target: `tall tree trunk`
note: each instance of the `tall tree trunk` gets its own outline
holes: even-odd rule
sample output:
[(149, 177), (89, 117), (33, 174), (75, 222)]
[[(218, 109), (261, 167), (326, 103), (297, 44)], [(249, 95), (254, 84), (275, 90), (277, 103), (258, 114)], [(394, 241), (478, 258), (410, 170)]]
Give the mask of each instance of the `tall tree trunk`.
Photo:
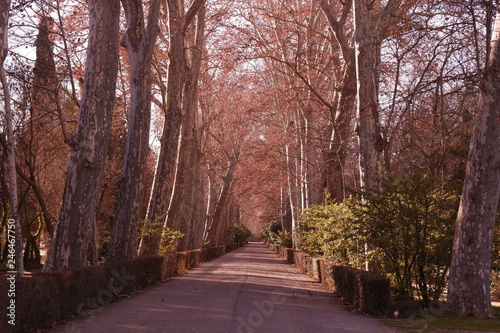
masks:
[(298, 207), (294, 201), (296, 195), (295, 190), (293, 185), (292, 176), (293, 172), (292, 169), (293, 165), (291, 160), (290, 149), (289, 145), (287, 143), (285, 146), (286, 168), (287, 178), (287, 195), (289, 203), (288, 204), (290, 208), (291, 220), (291, 230), (293, 242), (294, 246), (296, 243), (296, 233), (298, 218), (298, 213), (296, 207)]
[(383, 9), (381, 5), (381, 0), (353, 0), (353, 6), (357, 89), (357, 132), (359, 143), (359, 166), (361, 178), (360, 183), (363, 190), (370, 190), (378, 188), (378, 184), (382, 171), (381, 154), (384, 148), (384, 140), (381, 135), (378, 106), (379, 74), (381, 44), (386, 36), (388, 29), (396, 20), (397, 14), (400, 10), (403, 0), (389, 0)]
[(84, 85), (76, 138), (76, 142), (72, 143), (72, 149), (60, 214), (55, 236), (51, 245), (43, 271), (51, 271), (82, 266), (86, 265), (89, 238), (89, 234), (96, 217), (97, 202), (109, 141), (109, 137), (115, 98), (115, 92), (118, 64), (119, 24), (120, 6), (119, 0), (100, 1), (96, 0), (88, 0), (90, 25)]
[(7, 129), (8, 157), (9, 191), (10, 199), (11, 216), (14, 221), (15, 231), (15, 267), (19, 276), (24, 276), (23, 250), (22, 231), (19, 219), (18, 208), (17, 181), (15, 154), (15, 141), (13, 127), (13, 118), (10, 100), (10, 92), (4, 68), (4, 62), (8, 53), (8, 24), (10, 13), (10, 1), (3, 1), (0, 5), (0, 80), (3, 88), (5, 113)]
[(160, 0), (151, 1), (149, 11), (147, 29), (144, 24), (143, 14), (143, 0), (122, 0), (127, 20), (128, 28), (123, 43), (127, 49), (130, 66), (130, 89), (131, 93), (127, 140), (122, 174), (114, 221), (107, 258), (108, 261), (115, 261), (133, 258), (137, 255), (137, 235), (138, 223), (141, 216), (141, 208), (145, 182), (147, 158), (149, 150), (149, 136), (151, 113), (151, 63), (158, 30), (157, 25), (160, 9)]
[(211, 215), (211, 220), (209, 224), (209, 228), (207, 239), (210, 245), (220, 245), (218, 244), (220, 229), (220, 225), (222, 225), (225, 210), (228, 206), (230, 197), (229, 196), (238, 160), (236, 156), (230, 159), (226, 173), (224, 177), (224, 183), (216, 203), (214, 211)]
[(376, 34), (376, 25), (381, 8), (379, 0), (374, 2), (367, 0), (354, 0), (355, 44), (357, 88), (357, 131), (359, 143), (359, 165), (361, 178), (360, 181), (361, 187), (367, 190), (376, 188), (377, 178), (380, 174), (381, 170), (380, 156), (381, 150), (380, 142), (381, 143), (378, 104), (378, 66), (380, 62), (380, 39)]
[(356, 95), (356, 79), (354, 63), (354, 52), (351, 51), (352, 61), (346, 61), (345, 66), (345, 70), (343, 78), (343, 84), (337, 104), (334, 109), (336, 111), (331, 110), (332, 126), (330, 141), (327, 152), (327, 162), (328, 174), (326, 187), (329, 191), (332, 199), (341, 202), (345, 199), (345, 182), (344, 178), (345, 174), (345, 164), (347, 156), (347, 147), (348, 137), (350, 130), (349, 122), (351, 118)]
[(497, 12), (494, 31), (492, 36), (490, 53), (486, 66), (482, 83), (482, 90), (478, 106), (473, 135), (471, 143), (454, 239), (451, 267), (450, 272), (446, 310), (462, 316), (467, 315), (473, 315), (480, 318), (494, 317), (490, 296), (490, 279), (492, 244), (497, 209), (500, 193), (500, 87), (500, 12)]
[[(381, 134), (379, 115), (379, 103), (378, 99), (379, 85), (379, 71), (381, 44), (385, 37), (389, 26), (393, 24), (395, 15), (400, 9), (402, 0), (389, 0), (386, 7), (382, 9), (381, 0), (353, 0), (354, 35), (355, 45), (355, 56), (357, 87), (357, 105), (356, 109), (357, 123), (356, 131), (358, 136), (359, 148), (359, 160), (360, 182), (361, 189), (365, 191), (378, 190), (382, 174), (382, 154), (385, 144)], [(366, 261), (366, 270), (376, 269), (375, 263)], [(369, 251), (371, 247), (369, 243), (365, 243), (365, 251)]]
[(185, 41), (190, 53), (186, 58), (186, 69), (183, 102), (185, 116), (182, 125), (183, 131), (179, 159), (177, 167), (175, 186), (172, 202), (167, 215), (167, 226), (172, 229), (181, 231), (185, 236), (179, 240), (178, 250), (187, 250), (194, 247), (196, 231), (203, 223), (203, 202), (196, 202), (198, 192), (203, 191), (202, 184), (201, 165), (197, 119), (198, 107), (198, 83), (202, 60), (202, 51), (204, 47), (205, 15), (205, 8), (204, 3), (197, 12), (196, 25), (189, 33), (192, 37)]
[[(186, 31), (203, 4), (205, 0), (194, 0), (188, 11), (184, 15), (184, 1), (174, 0), (167, 0), (168, 9), (169, 39), (169, 62), (167, 86), (167, 103), (165, 113), (165, 119), (162, 137), (160, 140), (161, 146), (155, 173), (153, 188), (151, 192), (146, 219), (147, 224), (165, 225), (174, 185), (176, 165), (179, 158), (178, 154), (181, 141), (181, 129), (185, 112), (183, 105), (187, 70), (187, 64), (185, 44)], [(162, 232), (161, 227), (151, 232), (143, 233), (140, 244), (140, 256), (156, 255), (159, 251)]]
[(336, 42), (341, 52), (344, 63), (343, 68), (342, 87), (336, 98), (330, 108), (332, 123), (331, 135), (329, 139), (330, 143), (325, 154), (326, 173), (325, 186), (329, 191), (332, 199), (340, 202), (345, 199), (344, 168), (345, 162), (347, 155), (347, 139), (350, 127), (349, 124), (356, 96), (356, 75), (355, 56), (354, 49), (349, 44), (348, 39), (345, 33), (345, 23), (348, 13), (351, 9), (352, 3), (346, 1), (339, 19), (337, 19), (331, 6), (327, 0), (321, 0), (320, 5), (326, 17), (335, 37)]

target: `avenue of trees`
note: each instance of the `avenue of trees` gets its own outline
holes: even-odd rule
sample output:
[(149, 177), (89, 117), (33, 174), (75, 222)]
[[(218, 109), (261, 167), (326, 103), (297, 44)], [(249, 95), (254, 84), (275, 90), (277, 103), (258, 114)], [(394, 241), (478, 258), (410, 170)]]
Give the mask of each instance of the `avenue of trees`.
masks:
[[(496, 0), (358, 0), (346, 1), (324, 0), (59, 0), (53, 1), (11, 0), (0, 3), (0, 158), (0, 261), (5, 263), (8, 255), (8, 220), (16, 220), (17, 269), (22, 274), (23, 266), (51, 271), (158, 254), (174, 249), (185, 250), (226, 243), (242, 235), (241, 223), (258, 236), (265, 222), (272, 221), (288, 233), (294, 246), (305, 246), (303, 230), (313, 228), (315, 217), (346, 213), (342, 207), (357, 202), (369, 210), (388, 198), (404, 206), (411, 201), (396, 198), (436, 198), (411, 208), (426, 218), (412, 220), (378, 218), (363, 227), (364, 244), (344, 244), (366, 248), (365, 254), (380, 248), (380, 239), (368, 237), (379, 224), (413, 238), (432, 234), (434, 241), (447, 234), (449, 258), (439, 263), (439, 271), (428, 273), (420, 264), (421, 277), (442, 277), (438, 290), (418, 289), (422, 292), (442, 292), (448, 280), (447, 310), (463, 316), (493, 317), (489, 286), (493, 262), (498, 271), (498, 252), (492, 252), (500, 189), (500, 8)], [(325, 228), (321, 232), (346, 237), (356, 228), (354, 221), (367, 211), (358, 211), (358, 216), (342, 215), (341, 231)], [(425, 213), (435, 209), (443, 196), (453, 205), (435, 219)], [(335, 254), (349, 261), (348, 250)], [(395, 238), (391, 250), (405, 239)], [(410, 229), (400, 228), (409, 220)], [(409, 280), (399, 279), (403, 287)]]

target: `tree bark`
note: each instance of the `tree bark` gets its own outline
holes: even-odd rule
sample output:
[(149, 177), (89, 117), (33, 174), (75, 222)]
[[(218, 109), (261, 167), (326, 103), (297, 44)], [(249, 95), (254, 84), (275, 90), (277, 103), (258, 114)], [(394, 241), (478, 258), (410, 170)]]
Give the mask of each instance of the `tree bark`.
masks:
[(378, 183), (382, 172), (381, 153), (384, 148), (384, 140), (381, 135), (378, 106), (379, 70), (381, 44), (386, 35), (388, 28), (394, 21), (395, 15), (401, 7), (402, 0), (389, 0), (383, 10), (380, 0), (353, 0), (356, 72), (357, 82), (357, 132), (359, 143), (359, 166), (361, 178), (360, 183), (363, 190), (370, 190), (378, 188)]
[(237, 157), (234, 157), (229, 160), (228, 168), (224, 177), (224, 182), (215, 206), (215, 208), (209, 223), (209, 229), (207, 239), (210, 245), (219, 245), (218, 243), (220, 231), (220, 226), (223, 222), (222, 219), (224, 216), (224, 212), (228, 205), (230, 197), (229, 196), (238, 160)]
[(89, 236), (92, 226), (96, 218), (97, 201), (109, 142), (109, 137), (114, 106), (118, 61), (119, 26), (120, 6), (119, 0), (100, 1), (96, 0), (88, 0), (90, 26), (85, 75), (85, 79), (75, 144), (71, 153), (64, 193), (59, 219), (54, 239), (48, 254), (43, 270), (50, 271), (77, 267), (86, 265)]
[(455, 232), (450, 272), (446, 310), (461, 316), (473, 315), (479, 318), (494, 318), (490, 297), (490, 278), (493, 235), (500, 193), (500, 40), (500, 13), (497, 12), (494, 31), (492, 36), (491, 47), (482, 82), (481, 92), (468, 159), (465, 178)]
[(332, 30), (344, 61), (342, 87), (336, 98), (335, 103), (330, 106), (332, 125), (328, 148), (325, 153), (326, 172), (325, 181), (325, 187), (330, 191), (331, 199), (341, 203), (345, 198), (344, 170), (347, 153), (347, 149), (346, 144), (350, 127), (349, 125), (356, 97), (356, 78), (355, 55), (353, 47), (350, 46), (344, 30), (345, 19), (353, 4), (346, 1), (341, 17), (338, 21), (331, 7), (327, 0), (322, 0), (320, 5), (327, 19)]
[(2, 64), (0, 68), (0, 80), (2, 84), (4, 96), (4, 104), (6, 115), (5, 114), (6, 119), (8, 150), (8, 164), (9, 186), (11, 217), (14, 221), (15, 231), (14, 235), (15, 239), (15, 267), (19, 276), (24, 276), (23, 250), (22, 231), (19, 219), (18, 208), (19, 203), (18, 196), (15, 154), (15, 141), (13, 127), (13, 117), (10, 102), (10, 94), (5, 71)]
[(130, 89), (131, 93), (129, 109), (129, 118), (124, 163), (112, 232), (109, 246), (109, 250), (106, 260), (111, 262), (137, 257), (137, 241), (138, 223), (141, 216), (142, 199), (144, 190), (147, 159), (149, 148), (149, 137), (151, 113), (151, 62), (158, 31), (157, 25), (160, 9), (160, 0), (151, 0), (148, 17), (148, 24), (146, 29), (143, 17), (143, 0), (122, 0), (127, 20), (128, 29), (123, 41), (128, 53), (130, 68)]

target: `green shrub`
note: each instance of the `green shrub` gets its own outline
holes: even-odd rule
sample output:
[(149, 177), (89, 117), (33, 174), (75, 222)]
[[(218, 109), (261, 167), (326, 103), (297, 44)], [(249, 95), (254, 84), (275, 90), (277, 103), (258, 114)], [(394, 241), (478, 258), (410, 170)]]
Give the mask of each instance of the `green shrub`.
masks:
[(277, 245), (279, 245), (286, 248), (293, 248), (292, 233), (286, 230), (279, 230), (277, 234)]
[[(407, 179), (389, 178), (383, 182), (380, 192), (362, 193), (363, 202), (347, 201), (341, 204), (329, 204), (321, 206), (315, 206), (303, 211), (297, 227), (296, 246), (301, 250), (315, 256), (320, 256), (330, 260), (356, 267), (362, 267), (366, 260), (377, 262), (381, 270), (390, 277), (396, 290), (396, 299), (420, 299), (425, 307), (432, 301), (438, 300), (446, 285), (452, 248), (454, 229), (458, 205), (458, 195), (442, 190), (436, 182), (419, 172), (415, 172)], [(369, 244), (370, 251), (365, 251), (365, 243)]]
[(314, 206), (303, 211), (297, 227), (297, 247), (301, 250), (315, 256), (319, 256), (326, 259), (353, 266), (360, 267), (364, 261), (364, 240), (358, 228), (358, 225), (354, 223), (355, 217), (347, 205), (343, 203), (341, 204), (331, 204), (320, 206)]
[(293, 246), (292, 236), (291, 232), (283, 229), (281, 222), (276, 220), (272, 220), (265, 224), (261, 233), (264, 240), (268, 243), (276, 244), (277, 245), (288, 248), (292, 248)]
[(373, 254), (383, 271), (390, 276), (397, 289), (397, 296), (401, 299), (420, 299), (426, 307), (430, 301), (438, 300), (446, 284), (452, 248), (454, 229), (458, 205), (458, 196), (440, 189), (438, 184), (421, 173), (416, 171), (408, 180), (392, 178), (385, 181), (379, 193), (363, 193), (364, 203), (351, 204), (351, 208), (358, 221), (358, 230), (362, 231), (373, 249)]
[(266, 223), (263, 228), (261, 234), (264, 240), (268, 243), (277, 244), (278, 242), (278, 232), (282, 230), (283, 229), (280, 221), (274, 220), (273, 220)]
[(161, 234), (160, 251), (160, 255), (164, 255), (172, 252), (176, 250), (180, 238), (181, 238), (185, 235), (179, 231), (173, 230), (168, 227), (164, 226), (163, 220), (165, 216), (156, 218), (153, 222), (146, 223), (148, 222), (145, 220), (140, 221), (138, 234), (140, 237), (145, 236), (149, 236)]
[(234, 224), (232, 228), (232, 232), (234, 237), (234, 242), (238, 243), (245, 242), (251, 235), (251, 233), (249, 229), (248, 229), (244, 226), (240, 224)]

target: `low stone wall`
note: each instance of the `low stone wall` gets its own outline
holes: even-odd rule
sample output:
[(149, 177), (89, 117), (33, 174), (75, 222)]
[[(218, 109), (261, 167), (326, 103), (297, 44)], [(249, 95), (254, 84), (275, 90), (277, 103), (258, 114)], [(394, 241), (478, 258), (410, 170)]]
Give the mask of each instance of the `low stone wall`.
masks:
[(350, 305), (355, 309), (374, 315), (385, 316), (389, 314), (391, 304), (390, 297), (390, 282), (388, 278), (381, 274), (368, 272), (350, 267), (331, 261), (320, 259), (303, 252), (286, 248), (273, 244), (266, 243), (267, 247), (278, 254), (279, 257), (293, 264), (302, 272), (307, 274), (313, 278), (326, 285), (328, 289), (340, 296), (345, 303)]
[[(103, 264), (96, 266), (89, 266), (69, 271), (62, 271), (47, 273), (36, 273), (31, 276), (22, 278), (16, 277), (15, 284), (15, 326), (8, 323), (10, 319), (4, 311), (0, 311), (0, 332), (36, 332), (42, 329), (51, 327), (56, 323), (72, 317), (84, 314), (88, 311), (97, 309), (121, 297), (182, 274), (202, 263), (221, 256), (225, 253), (244, 245), (244, 243), (235, 243), (228, 245), (175, 253), (162, 256), (132, 259), (113, 264)], [(10, 282), (6, 279), (11, 275), (0, 275), (0, 309), (7, 309), (10, 301), (7, 296), (11, 289)]]

